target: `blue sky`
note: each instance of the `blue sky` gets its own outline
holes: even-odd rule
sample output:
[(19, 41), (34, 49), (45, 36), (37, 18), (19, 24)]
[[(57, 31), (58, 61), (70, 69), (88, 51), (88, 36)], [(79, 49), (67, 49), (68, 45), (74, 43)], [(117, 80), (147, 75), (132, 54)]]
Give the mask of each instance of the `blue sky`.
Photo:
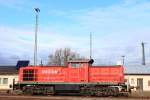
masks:
[(146, 59), (149, 64), (150, 58), (150, 43), (149, 39), (150, 35), (150, 24), (149, 20), (150, 16), (150, 0), (43, 0), (6, 0), (8, 1), (0, 0), (0, 34), (1, 34), (0, 39), (0, 54), (1, 64), (9, 61), (10, 62), (15, 63), (16, 60), (21, 59), (30, 59), (32, 62), (33, 54), (34, 37), (35, 19), (35, 15), (34, 8), (39, 7), (41, 11), (39, 17), (38, 47), (38, 60), (42, 59), (46, 62), (48, 55), (58, 48), (70, 47), (74, 51), (80, 53), (82, 56), (89, 57), (89, 35), (91, 31), (93, 38), (93, 58), (98, 60), (96, 62), (103, 63), (107, 63), (116, 62), (121, 59), (122, 54), (126, 56), (126, 63), (135, 62), (141, 62), (141, 43), (143, 40), (146, 44)]

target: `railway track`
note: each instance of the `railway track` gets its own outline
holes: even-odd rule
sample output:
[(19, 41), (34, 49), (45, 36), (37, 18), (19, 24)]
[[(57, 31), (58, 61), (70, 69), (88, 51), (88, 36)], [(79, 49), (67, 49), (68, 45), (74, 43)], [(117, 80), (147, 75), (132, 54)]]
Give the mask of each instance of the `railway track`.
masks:
[(42, 96), (36, 95), (32, 96), (26, 95), (14, 95), (8, 94), (10, 95), (6, 94), (2, 94), (4, 95), (0, 94), (0, 100), (150, 100), (150, 97), (92, 97), (78, 96), (65, 96), (63, 95), (59, 96), (61, 95), (57, 96), (59, 95), (55, 96)]

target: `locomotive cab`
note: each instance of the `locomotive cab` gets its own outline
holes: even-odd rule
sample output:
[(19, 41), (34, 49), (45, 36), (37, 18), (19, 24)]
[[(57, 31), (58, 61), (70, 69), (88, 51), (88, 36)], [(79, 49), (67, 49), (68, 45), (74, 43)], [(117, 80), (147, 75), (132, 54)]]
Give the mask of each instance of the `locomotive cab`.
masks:
[(68, 77), (69, 75), (69, 82), (88, 82), (89, 80), (89, 68), (92, 64), (94, 62), (93, 59), (89, 60), (88, 59), (86, 60), (72, 60), (68, 61), (68, 66), (69, 70), (68, 75), (69, 73)]

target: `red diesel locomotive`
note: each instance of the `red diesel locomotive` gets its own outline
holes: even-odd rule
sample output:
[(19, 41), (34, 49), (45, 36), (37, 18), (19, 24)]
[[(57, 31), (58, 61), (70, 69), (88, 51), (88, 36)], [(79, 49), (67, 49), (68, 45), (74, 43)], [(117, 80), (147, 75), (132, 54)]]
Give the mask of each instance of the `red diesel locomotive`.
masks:
[(127, 94), (128, 92), (127, 86), (124, 82), (124, 70), (123, 66), (119, 65), (113, 66), (92, 66), (93, 60), (71, 60), (70, 62), (69, 60), (67, 66), (29, 66), (20, 68), (19, 73), (19, 80), (18, 85), (19, 83), (20, 88), (24, 93), (33, 94), (48, 94), (67, 93), (78, 93), (84, 95), (106, 96), (117, 96), (121, 94)]

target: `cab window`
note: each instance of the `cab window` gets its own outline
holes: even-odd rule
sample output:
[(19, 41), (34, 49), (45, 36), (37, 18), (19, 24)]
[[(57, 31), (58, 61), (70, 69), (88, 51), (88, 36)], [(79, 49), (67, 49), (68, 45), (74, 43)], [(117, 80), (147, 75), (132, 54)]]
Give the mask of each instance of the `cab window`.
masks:
[(77, 68), (82, 67), (82, 64), (80, 63), (71, 63), (71, 67), (73, 68)]

